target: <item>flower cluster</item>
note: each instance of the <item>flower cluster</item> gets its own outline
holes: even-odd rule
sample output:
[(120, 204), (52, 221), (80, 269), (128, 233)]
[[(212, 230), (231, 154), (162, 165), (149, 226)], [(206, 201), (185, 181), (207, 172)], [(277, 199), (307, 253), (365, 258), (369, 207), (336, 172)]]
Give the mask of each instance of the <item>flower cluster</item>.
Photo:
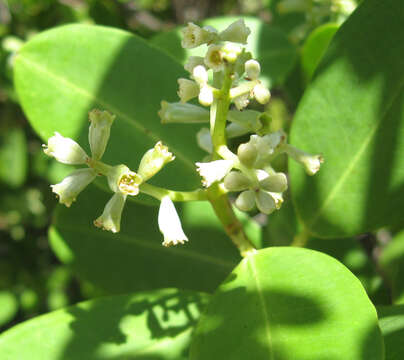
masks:
[[(260, 64), (239, 44), (245, 44), (250, 33), (243, 20), (238, 20), (220, 33), (211, 28), (203, 28), (191, 23), (183, 30), (184, 38), (182, 44), (184, 48), (192, 48), (205, 44), (207, 48), (205, 57), (191, 56), (184, 67), (190, 74), (190, 79), (178, 79), (180, 103), (162, 102), (159, 114), (163, 123), (201, 123), (210, 122), (211, 128), (202, 128), (197, 135), (198, 145), (210, 154), (204, 162), (196, 162), (197, 170), (202, 178), (202, 184), (206, 189), (218, 182), (223, 185), (224, 191), (231, 192), (240, 192), (235, 202), (236, 207), (243, 211), (250, 211), (256, 206), (261, 213), (269, 214), (280, 207), (283, 201), (283, 193), (288, 187), (286, 174), (280, 172), (276, 172), (271, 165), (274, 158), (280, 154), (285, 153), (303, 165), (309, 175), (313, 175), (318, 171), (323, 158), (319, 155), (310, 155), (286, 143), (286, 134), (282, 131), (270, 133), (270, 118), (264, 113), (258, 111), (245, 109), (252, 98), (264, 106), (270, 99), (270, 92), (259, 79), (261, 70)], [(225, 139), (218, 137), (215, 132), (216, 122), (224, 120), (225, 138), (231, 138), (252, 133), (249, 142), (239, 145), (236, 155), (227, 147)], [(211, 107), (210, 112), (202, 107), (187, 102), (196, 97), (201, 105)], [(234, 109), (229, 109), (230, 103), (234, 103)], [(224, 113), (226, 118), (220, 119)]]
[[(90, 126), (89, 131), (89, 141), (91, 152), (91, 157), (87, 155), (80, 145), (70, 138), (66, 138), (56, 132), (48, 141), (48, 145), (44, 145), (44, 152), (62, 163), (72, 165), (87, 165), (87, 167), (75, 170), (58, 184), (51, 186), (53, 191), (59, 198), (60, 203), (70, 207), (77, 197), (97, 176), (102, 175), (106, 176), (109, 187), (114, 194), (106, 205), (102, 214), (94, 221), (94, 225), (103, 229), (115, 233), (120, 231), (121, 216), (127, 196), (135, 196), (139, 194), (141, 185), (151, 178), (167, 164), (175, 159), (172, 153), (160, 141), (143, 155), (136, 173), (123, 164), (113, 166), (103, 163), (101, 159), (106, 149), (110, 134), (110, 130), (115, 117), (106, 111), (94, 110), (89, 113)], [(163, 245), (167, 246), (187, 241), (173, 203), (168, 195), (158, 197), (161, 202), (158, 221), (160, 229), (164, 236)]]

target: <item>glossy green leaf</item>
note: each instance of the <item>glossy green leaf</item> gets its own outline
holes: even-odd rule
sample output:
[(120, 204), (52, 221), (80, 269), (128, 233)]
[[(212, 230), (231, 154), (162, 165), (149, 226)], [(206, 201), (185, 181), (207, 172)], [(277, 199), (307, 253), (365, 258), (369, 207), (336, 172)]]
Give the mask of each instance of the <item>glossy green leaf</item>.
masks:
[(19, 187), (25, 182), (28, 165), (27, 156), (28, 158), (27, 146), (24, 131), (20, 128), (5, 128), (0, 136), (0, 181), (12, 187)]
[(305, 82), (308, 83), (312, 77), (315, 70), (320, 61), (327, 49), (329, 44), (339, 27), (338, 24), (331, 23), (327, 23), (315, 29), (309, 36), (306, 40), (302, 48), (301, 54), (301, 58), (302, 74)]
[(377, 309), (379, 317), (379, 323), (382, 333), (384, 339), (385, 347), (385, 360), (402, 360), (404, 357), (404, 346), (403, 342), (404, 336), (404, 305), (398, 305), (394, 306), (386, 306), (378, 307)]
[(0, 359), (5, 360), (53, 360), (68, 359), (103, 360), (134, 359), (149, 360), (171, 360), (187, 359), (187, 354), (192, 328), (197, 319), (202, 308), (206, 302), (206, 296), (198, 293), (181, 291), (174, 289), (165, 289), (160, 291), (100, 298), (82, 303), (38, 317), (18, 325), (4, 333), (0, 337)]
[(392, 288), (392, 295), (394, 302), (399, 303), (404, 303), (404, 281), (403, 283), (404, 275), (404, 231), (402, 231), (394, 236), (388, 245), (384, 248), (380, 257), (380, 262), (381, 266), (388, 277), (390, 284)]
[[(258, 59), (261, 65), (261, 74), (263, 79), (267, 81), (268, 85), (274, 85), (282, 82), (292, 68), (296, 59), (296, 50), (294, 46), (290, 44), (283, 32), (277, 28), (271, 27), (256, 18), (248, 17), (243, 17), (247, 26), (251, 29), (251, 33), (248, 38), (248, 44), (245, 48), (251, 52), (254, 58)], [(168, 32), (162, 33), (151, 39), (152, 43), (169, 54), (183, 64), (186, 63), (188, 56), (203, 56), (206, 52), (206, 46), (201, 46), (194, 49), (182, 49), (181, 44), (182, 34), (179, 28)], [(234, 17), (219, 17), (206, 20), (200, 25), (205, 26), (211, 26), (221, 31), (240, 18)]]
[(304, 249), (276, 247), (262, 250), (256, 254), (246, 257), (217, 290), (197, 326), (191, 345), (191, 359), (222, 359), (287, 360), (291, 359), (308, 360), (370, 360), (383, 359), (383, 342), (378, 326), (376, 312), (359, 281), (341, 263), (330, 257), (315, 251)]
[(196, 147), (195, 138), (197, 127), (174, 125), (162, 125), (157, 114), (162, 98), (172, 102), (177, 99), (177, 78), (184, 76), (184, 69), (168, 56), (147, 44), (144, 40), (124, 31), (99, 26), (70, 25), (51, 30), (38, 35), (21, 48), (15, 60), (15, 84), (22, 106), (32, 125), (44, 141), (57, 131), (65, 136), (74, 138), (89, 152), (87, 112), (94, 108), (107, 109), (117, 116), (111, 130), (111, 137), (104, 158), (105, 162), (113, 164), (125, 163), (132, 169), (136, 171), (142, 155), (158, 141), (162, 140), (176, 156), (176, 160), (168, 165), (152, 181), (179, 189), (191, 189), (201, 183), (195, 171), (194, 162), (203, 156), (202, 151)]
[[(106, 203), (112, 194), (106, 194), (93, 186), (85, 190), (71, 208), (59, 207), (50, 230), (50, 240), (53, 249), (62, 261), (71, 265), (80, 276), (109, 292), (116, 293), (173, 286), (212, 292), (231, 271), (240, 259), (238, 252), (221, 228), (208, 203), (187, 203), (183, 206), (176, 204), (182, 222), (183, 228), (189, 239), (186, 244), (167, 248), (162, 246), (163, 237), (159, 232), (157, 222), (158, 208), (141, 205), (127, 201), (123, 212), (120, 232), (115, 234), (98, 229), (91, 223), (101, 214)], [(196, 212), (200, 213), (195, 217)]]
[(299, 216), (311, 232), (319, 237), (345, 237), (376, 229), (382, 226), (402, 222), (402, 209), (404, 205), (404, 101), (404, 77), (402, 56), (404, 52), (404, 35), (402, 3), (396, 0), (379, 1), (369, 0), (362, 2), (358, 9), (342, 26), (333, 39), (317, 71), (315, 77), (300, 103), (292, 127), (290, 141), (295, 146), (311, 153), (323, 153), (325, 161), (320, 171), (313, 177), (307, 176), (301, 166), (290, 160), (290, 175), (292, 194)]

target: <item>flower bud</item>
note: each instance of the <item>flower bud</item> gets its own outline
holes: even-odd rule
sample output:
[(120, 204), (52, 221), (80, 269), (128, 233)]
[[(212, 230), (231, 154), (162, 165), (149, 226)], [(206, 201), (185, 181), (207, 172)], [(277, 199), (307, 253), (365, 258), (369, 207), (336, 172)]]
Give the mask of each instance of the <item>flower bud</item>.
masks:
[(237, 156), (238, 156), (240, 162), (244, 165), (249, 168), (252, 168), (257, 158), (258, 153), (257, 149), (254, 145), (249, 142), (244, 144), (239, 145), (237, 152)]
[(236, 207), (242, 211), (248, 211), (252, 210), (255, 204), (255, 198), (254, 191), (250, 190), (247, 190), (240, 193), (235, 202)]
[(200, 104), (206, 106), (210, 106), (213, 102), (214, 97), (212, 88), (208, 85), (204, 86), (200, 89), (200, 90), (198, 98)]
[(246, 94), (243, 94), (234, 98), (233, 101), (237, 109), (240, 111), (247, 107), (249, 103), (249, 99), (250, 95), (249, 93), (244, 93)]
[(112, 167), (107, 176), (109, 186), (113, 192), (120, 192), (124, 194), (134, 196), (139, 193), (139, 186), (143, 181), (142, 177), (136, 173), (132, 171), (125, 165), (122, 164)]
[(283, 173), (274, 173), (265, 178), (259, 182), (259, 186), (264, 190), (270, 192), (282, 193), (282, 192), (286, 191), (288, 186), (287, 182), (287, 178), (285, 174)]
[(246, 26), (244, 21), (243, 19), (239, 19), (230, 25), (223, 31), (219, 33), (219, 38), (224, 41), (227, 41), (240, 43), (245, 44), (247, 43), (247, 39), (250, 33), (251, 33), (250, 29)]
[(250, 59), (245, 64), (245, 70), (246, 74), (249, 79), (254, 80), (258, 79), (258, 78), (260, 74), (260, 65), (256, 60)]
[(210, 45), (204, 59), (206, 66), (216, 72), (216, 71), (220, 71), (224, 69), (225, 64), (223, 60), (223, 56), (222, 47), (221, 45)]
[(146, 181), (153, 176), (162, 169), (163, 166), (169, 162), (173, 161), (175, 158), (172, 153), (168, 151), (168, 147), (163, 145), (161, 141), (156, 143), (153, 149), (147, 151), (142, 158), (138, 169), (138, 173), (141, 177), (143, 181)]
[(185, 70), (192, 74), (195, 67), (200, 65), (204, 65), (204, 57), (196, 56), (190, 56), (188, 59), (187, 63), (184, 66)]
[(198, 96), (199, 94), (199, 87), (197, 83), (191, 80), (187, 79), (180, 78), (179, 80), (178, 78), (179, 89), (177, 93), (180, 98), (181, 102), (184, 103)]
[(121, 217), (126, 198), (127, 195), (119, 192), (116, 192), (108, 202), (105, 207), (103, 212), (101, 216), (94, 221), (94, 225), (103, 229), (111, 232), (116, 233), (120, 231), (120, 227)]
[(197, 134), (197, 143), (199, 147), (209, 153), (212, 153), (213, 149), (213, 146), (210, 131), (208, 128), (202, 128)]
[(240, 191), (248, 189), (250, 185), (250, 181), (247, 176), (242, 173), (238, 171), (231, 171), (225, 176), (224, 181), (224, 185), (228, 191)]
[(89, 130), (89, 142), (93, 160), (100, 160), (104, 153), (110, 136), (110, 129), (115, 118), (115, 116), (106, 111), (101, 111), (97, 109), (93, 109), (89, 114), (90, 123), (91, 122)]
[(66, 205), (68, 208), (75, 201), (79, 193), (95, 179), (96, 173), (93, 169), (89, 168), (85, 168), (76, 170), (63, 179), (60, 183), (51, 186), (53, 192), (57, 194), (59, 198), (59, 203)]
[(242, 52), (242, 47), (236, 44), (229, 42), (227, 42), (222, 48), (222, 55), (225, 61), (229, 63), (234, 63), (238, 58), (238, 57)]
[(324, 161), (323, 155), (312, 155), (296, 148), (288, 144), (285, 144), (284, 147), (285, 152), (296, 161), (300, 163), (304, 166), (305, 170), (308, 175), (313, 175), (319, 171), (321, 165)]
[(258, 84), (254, 86), (253, 93), (255, 98), (259, 103), (264, 105), (264, 104), (268, 103), (268, 102), (270, 98), (270, 93), (268, 89), (263, 85), (260, 83), (258, 83)]
[(170, 123), (204, 123), (209, 122), (210, 114), (209, 116), (209, 111), (199, 106), (187, 103), (178, 103), (180, 102), (169, 103), (165, 101), (161, 101), (161, 108), (158, 113), (160, 117), (163, 124)]
[(187, 27), (182, 29), (183, 37), (181, 44), (183, 48), (189, 49), (197, 47), (205, 43), (209, 43), (216, 40), (217, 36), (216, 32), (211, 28), (202, 28), (192, 23), (188, 23)]
[(73, 165), (84, 164), (88, 161), (88, 157), (84, 150), (73, 140), (69, 138), (64, 137), (57, 132), (54, 133), (56, 134), (48, 139), (48, 145), (43, 145), (44, 149), (44, 153), (49, 156), (54, 157), (58, 161), (65, 164), (69, 164)]
[(271, 213), (276, 209), (276, 205), (275, 201), (272, 196), (268, 193), (260, 189), (259, 191), (255, 193), (255, 199), (258, 210), (263, 213), (267, 215)]
[(206, 68), (202, 65), (198, 65), (193, 69), (192, 76), (194, 79), (199, 85), (200, 86), (206, 85), (208, 81), (208, 74)]
[(172, 201), (168, 195), (162, 198), (159, 210), (158, 221), (159, 228), (164, 237), (163, 246), (167, 247), (173, 245), (182, 244), (186, 241), (188, 241), (187, 237), (184, 233), (180, 220), (174, 205)]
[(202, 184), (206, 187), (210, 187), (214, 182), (222, 180), (227, 173), (231, 170), (233, 166), (233, 162), (229, 160), (215, 160), (215, 161), (204, 163), (199, 163), (201, 162), (196, 163), (198, 173), (199, 173), (202, 178)]

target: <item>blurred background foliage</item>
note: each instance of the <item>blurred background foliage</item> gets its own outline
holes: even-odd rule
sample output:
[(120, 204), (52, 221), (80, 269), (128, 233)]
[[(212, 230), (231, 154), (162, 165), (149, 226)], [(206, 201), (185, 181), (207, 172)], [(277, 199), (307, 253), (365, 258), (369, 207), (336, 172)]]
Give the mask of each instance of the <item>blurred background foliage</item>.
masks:
[[(295, 65), (285, 81), (272, 89), (272, 100), (266, 109), (273, 119), (272, 129), (289, 128), (294, 110), (320, 59), (333, 35), (349, 13), (334, 8), (338, 1), (244, 0), (118, 0), (0, 0), (0, 332), (28, 318), (103, 294), (99, 289), (77, 277), (69, 267), (60, 263), (49, 248), (47, 232), (57, 202), (49, 188), (52, 178), (51, 160), (43, 154), (40, 140), (30, 127), (19, 105), (17, 96), (13, 89), (13, 56), (22, 44), (38, 32), (67, 23), (97, 24), (121, 28), (148, 39), (190, 21), (197, 22), (210, 17), (225, 15), (242, 15), (260, 18), (264, 23), (282, 30), (296, 49), (299, 55)], [(398, 229), (382, 230), (375, 234), (365, 234), (355, 239), (329, 241), (309, 239), (307, 246), (334, 256), (347, 265), (360, 279), (376, 304), (387, 304), (391, 302), (388, 282), (378, 263), (380, 252), (390, 241), (391, 237)], [(257, 222), (265, 227), (264, 246), (283, 245), (298, 245), (307, 234), (302, 232), (290, 202), (285, 202), (285, 208), (265, 220), (260, 214), (256, 218)], [(306, 4), (303, 8), (293, 8), (294, 4)], [(285, 168), (286, 164), (281, 160), (278, 168)]]

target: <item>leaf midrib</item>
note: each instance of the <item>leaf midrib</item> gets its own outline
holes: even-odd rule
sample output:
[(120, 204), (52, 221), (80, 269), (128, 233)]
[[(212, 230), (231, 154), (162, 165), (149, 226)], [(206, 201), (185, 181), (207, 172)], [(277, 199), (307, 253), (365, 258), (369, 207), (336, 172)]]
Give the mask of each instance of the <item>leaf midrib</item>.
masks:
[(360, 160), (365, 151), (372, 140), (374, 135), (382, 123), (385, 117), (389, 112), (399, 95), (404, 88), (404, 76), (401, 80), (401, 83), (393, 96), (391, 96), (390, 101), (386, 107), (383, 114), (370, 130), (368, 135), (365, 139), (362, 145), (352, 159), (352, 161), (346, 169), (332, 190), (329, 194), (325, 199), (322, 205), (318, 210), (313, 216), (310, 222), (308, 222), (308, 227), (312, 227), (317, 221), (327, 207), (328, 207), (329, 203), (333, 201), (335, 197), (339, 192), (340, 188), (342, 187), (346, 180), (354, 169), (356, 165)]
[[(145, 137), (149, 137), (153, 142), (157, 142), (163, 138), (158, 134), (144, 127), (136, 119), (125, 113), (119, 110), (107, 102), (95, 96), (88, 91), (65, 78), (64, 77), (50, 71), (36, 62), (32, 61), (28, 57), (24, 57), (21, 52), (17, 57), (16, 61), (20, 61), (36, 69), (40, 73), (44, 74), (57, 83), (57, 81), (68, 87), (73, 91), (100, 105), (101, 107), (106, 108), (123, 120), (128, 124), (144, 134)], [(193, 162), (186, 157), (178, 148), (165, 140), (164, 143), (171, 149), (178, 159), (182, 161), (186, 166), (195, 171), (195, 166)]]

